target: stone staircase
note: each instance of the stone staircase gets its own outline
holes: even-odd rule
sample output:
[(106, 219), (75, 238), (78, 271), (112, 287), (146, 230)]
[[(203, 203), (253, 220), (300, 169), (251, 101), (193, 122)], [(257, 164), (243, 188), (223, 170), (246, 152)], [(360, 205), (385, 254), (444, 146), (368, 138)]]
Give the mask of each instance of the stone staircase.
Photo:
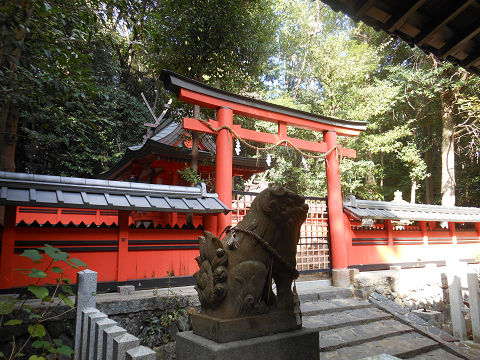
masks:
[(377, 307), (369, 301), (354, 298), (351, 290), (326, 287), (309, 294), (300, 294), (301, 306), (303, 317), (303, 326), (319, 330), (320, 348), (320, 360), (339, 359), (345, 360), (352, 359), (359, 359), (380, 354), (387, 354), (404, 359), (468, 359), (477, 357), (464, 356), (459, 352), (452, 351), (452, 346), (448, 346), (425, 335), (417, 329), (399, 321), (390, 313)]

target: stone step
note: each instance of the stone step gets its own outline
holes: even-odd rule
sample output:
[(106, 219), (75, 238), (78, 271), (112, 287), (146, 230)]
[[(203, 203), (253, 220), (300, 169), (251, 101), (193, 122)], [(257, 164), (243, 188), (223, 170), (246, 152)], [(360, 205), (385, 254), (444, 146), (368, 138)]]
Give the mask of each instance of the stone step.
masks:
[(306, 316), (336, 312), (347, 310), (358, 309), (370, 307), (375, 306), (369, 302), (365, 300), (361, 300), (350, 298), (345, 299), (334, 299), (319, 301), (301, 303), (301, 310), (303, 315)]
[(299, 296), (301, 302), (315, 301), (322, 300), (326, 300), (344, 298), (353, 298), (353, 290), (351, 289), (340, 288), (329, 286), (317, 286), (315, 287), (311, 287), (300, 290), (301, 289), (297, 289)]
[(453, 360), (464, 359), (463, 357), (459, 357), (443, 349), (438, 349), (431, 351), (409, 358), (409, 359), (416, 360)]
[(392, 319), (373, 322), (367, 324), (348, 326), (329, 330), (321, 331), (319, 333), (320, 351), (330, 351), (338, 349), (342, 347), (351, 346), (373, 341), (413, 331), (412, 328), (397, 321)]
[(376, 321), (391, 319), (391, 315), (383, 311), (376, 308), (364, 308), (362, 309), (344, 310), (346, 311), (308, 316), (303, 316), (303, 326), (316, 329), (320, 331), (338, 328), (350, 325), (350, 326), (369, 323)]
[(440, 347), (440, 344), (415, 332), (409, 332), (403, 334), (385, 338), (375, 341), (368, 342), (357, 345), (347, 347), (343, 347), (335, 350), (324, 352), (320, 352), (320, 359), (323, 360), (331, 359), (354, 360), (361, 359), (365, 357), (383, 354), (387, 354), (402, 358), (410, 358), (414, 356), (434, 350)]

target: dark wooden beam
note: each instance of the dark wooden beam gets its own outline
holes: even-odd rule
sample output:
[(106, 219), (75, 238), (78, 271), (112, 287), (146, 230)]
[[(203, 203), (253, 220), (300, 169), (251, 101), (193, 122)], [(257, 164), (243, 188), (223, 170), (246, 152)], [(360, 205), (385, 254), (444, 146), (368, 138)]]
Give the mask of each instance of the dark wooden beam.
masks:
[(464, 32), (455, 36), (449, 41), (443, 47), (439, 49), (440, 56), (445, 57), (450, 55), (459, 49), (467, 42), (476, 35), (480, 33), (480, 21), (477, 21)]
[(430, 26), (416, 37), (415, 42), (418, 46), (421, 46), (427, 41), (442, 27), (448, 24), (454, 19), (470, 5), (477, 0), (464, 0), (462, 1), (458, 1), (458, 6), (450, 11), (446, 11), (443, 17), (438, 17), (438, 21)]
[(375, 0), (368, 0), (366, 1), (365, 1), (356, 7), (353, 14), (354, 16), (359, 17), (363, 15), (375, 2)]
[(463, 60), (461, 65), (466, 68), (468, 69), (471, 67), (480, 60), (480, 51), (477, 51), (472, 54), (470, 54), (467, 58)]
[(406, 2), (396, 13), (398, 14), (394, 17), (390, 18), (386, 24), (389, 32), (393, 32), (402, 26), (410, 15), (411, 15), (419, 8), (424, 4), (426, 0), (413, 0), (415, 1)]

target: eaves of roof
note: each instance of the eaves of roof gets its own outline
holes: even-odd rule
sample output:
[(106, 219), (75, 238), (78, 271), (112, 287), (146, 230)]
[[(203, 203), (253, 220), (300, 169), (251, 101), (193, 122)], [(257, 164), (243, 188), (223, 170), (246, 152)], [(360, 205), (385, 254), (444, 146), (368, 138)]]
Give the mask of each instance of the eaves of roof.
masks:
[(5, 172), (0, 172), (0, 205), (80, 208), (148, 211), (198, 213), (227, 213), (230, 209), (218, 199), (218, 195), (214, 193), (207, 193), (205, 184), (194, 187), (150, 184), (96, 179), (77, 178), (45, 175)]
[(411, 204), (407, 202), (389, 202), (365, 200), (359, 200), (349, 194), (343, 203), (345, 212), (357, 219), (361, 219), (368, 218), (373, 219), (396, 220), (458, 222), (480, 222), (480, 208), (466, 207), (446, 207), (437, 205), (415, 204)]
[[(170, 146), (151, 139), (148, 139), (143, 146), (136, 148), (128, 148), (124, 155), (115, 165), (105, 172), (99, 175), (101, 178), (106, 179), (112, 178), (126, 168), (133, 161), (154, 154), (164, 155), (176, 160), (190, 162), (191, 160), (191, 149), (187, 148)], [(266, 170), (268, 166), (265, 159), (260, 159), (237, 156), (233, 156), (233, 166), (255, 169), (262, 171)], [(209, 152), (200, 150), (199, 153), (199, 161), (208, 161), (215, 164), (215, 156)]]

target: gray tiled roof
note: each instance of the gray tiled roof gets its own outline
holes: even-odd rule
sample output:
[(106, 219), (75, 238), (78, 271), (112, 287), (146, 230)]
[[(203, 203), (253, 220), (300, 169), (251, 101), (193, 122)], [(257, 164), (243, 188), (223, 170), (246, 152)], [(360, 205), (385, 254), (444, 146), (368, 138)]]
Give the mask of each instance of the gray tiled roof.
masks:
[(480, 222), (480, 208), (466, 207), (446, 207), (437, 205), (415, 204), (411, 204), (405, 201), (397, 201), (389, 202), (365, 200), (359, 200), (350, 194), (344, 201), (344, 211), (349, 214), (358, 219), (367, 218), (376, 219), (399, 220), (428, 221), (466, 222)]
[(204, 184), (194, 187), (163, 185), (106, 180), (55, 176), (5, 172), (0, 172), (0, 205), (17, 205), (104, 209), (149, 211), (205, 213), (225, 213), (229, 211), (228, 207), (219, 200), (217, 194), (207, 192)]

